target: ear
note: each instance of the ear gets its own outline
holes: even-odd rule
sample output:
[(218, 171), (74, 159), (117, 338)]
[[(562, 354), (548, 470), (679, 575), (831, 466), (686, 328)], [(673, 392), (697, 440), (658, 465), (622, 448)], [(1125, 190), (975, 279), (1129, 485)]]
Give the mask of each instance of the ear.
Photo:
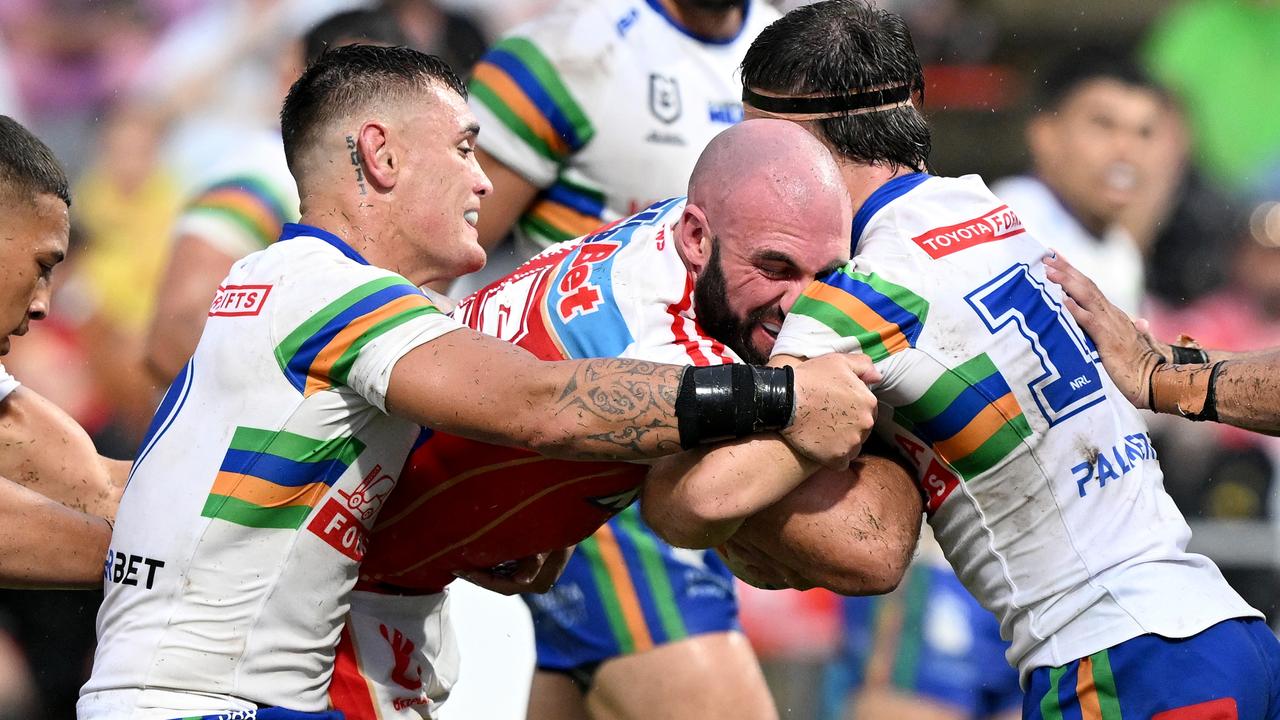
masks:
[(689, 264), (696, 275), (710, 260), (712, 248), (712, 232), (704, 212), (700, 207), (688, 202), (675, 229), (676, 242), (681, 254)]
[(358, 160), (366, 177), (375, 190), (388, 190), (394, 187), (396, 183), (401, 159), (390, 141), (390, 134), (386, 125), (377, 121), (368, 121), (361, 126), (357, 137), (355, 151), (359, 157), (353, 159)]

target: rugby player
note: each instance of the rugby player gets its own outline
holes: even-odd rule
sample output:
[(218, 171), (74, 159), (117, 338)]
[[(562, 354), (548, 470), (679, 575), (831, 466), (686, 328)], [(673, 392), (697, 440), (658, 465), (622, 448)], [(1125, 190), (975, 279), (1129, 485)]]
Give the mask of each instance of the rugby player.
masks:
[[(754, 36), (780, 15), (764, 0), (606, 0), (592, 3), (559, 2), (545, 14), (508, 32), (478, 63), (470, 81), (470, 105), (486, 130), (476, 153), (496, 189), (479, 222), (480, 244), (493, 250), (510, 232), (514, 237), (514, 255), (498, 251), (481, 278), (464, 278), (451, 290), (460, 297), (483, 286), (551, 244), (582, 236), (609, 222), (635, 214), (656, 201), (683, 194), (700, 152), (713, 137), (742, 118), (736, 69)], [(736, 593), (706, 595), (696, 610), (679, 600), (686, 580), (697, 586), (725, 585), (730, 579), (725, 567), (702, 551), (675, 553), (645, 527), (634, 505), (603, 531), (618, 535), (624, 525), (656, 547), (669, 582), (636, 585), (644, 604), (672, 607), (690, 632), (669, 635), (660, 623), (640, 622), (629, 628), (614, 627), (595, 598), (630, 591), (613, 587), (611, 580), (590, 586), (575, 614), (587, 616), (570, 629), (561, 626), (567, 612), (545, 612), (552, 598), (528, 597), (534, 641), (513, 650), (510, 643), (486, 653), (464, 653), (460, 701), (467, 702), (467, 687), (478, 678), (514, 686), (519, 681), (505, 676), (527, 671), (525, 667), (509, 668), (537, 651), (529, 719), (556, 718), (562, 703), (581, 703), (583, 690), (602, 697), (614, 693), (612, 677), (623, 677), (615, 692), (639, 693), (650, 684), (641, 678), (696, 674), (706, 686), (736, 686), (744, 698), (765, 692), (757, 677), (705, 671), (700, 658), (727, 651), (716, 645), (737, 623)], [(458, 611), (459, 640), (466, 652), (474, 627), (498, 625), (510, 634), (526, 630), (528, 612), (518, 604), (505, 613), (491, 612), (477, 619), (469, 609)], [(581, 678), (577, 686), (564, 673), (565, 657), (586, 668), (617, 657), (630, 672)], [(604, 570), (596, 554), (579, 551), (570, 558), (567, 572), (581, 577)], [(637, 555), (626, 554), (615, 575), (640, 578), (646, 571)], [(751, 653), (744, 643), (734, 655)]]
[(514, 230), (521, 261), (556, 242), (576, 238), (684, 190), (699, 152), (720, 131), (742, 119), (734, 72), (754, 35), (780, 15), (763, 0), (651, 0), (641, 3), (607, 0), (588, 4), (562, 3), (545, 15), (512, 30), (481, 58), (470, 82), (472, 108), (487, 132), (477, 151), (480, 163), (492, 180), (496, 191), (478, 227), (481, 244), (492, 249)]
[[(464, 103), (465, 89), (441, 60), (409, 49), (353, 45), (321, 55), (292, 87), (280, 113), (285, 153), (302, 199), (300, 224), (285, 224), (279, 242), (235, 264), (216, 295), (197, 351), (167, 391), (135, 463), (112, 537), (112, 552), (138, 558), (145, 571), (108, 585), (101, 610), (95, 667), (77, 706), (81, 718), (184, 718), (252, 711), (259, 717), (323, 717), (334, 652), (358, 564), (359, 548), (423, 427), (565, 457), (624, 459), (651, 458), (742, 432), (779, 429), (788, 442), (831, 467), (843, 467), (857, 452), (871, 418), (857, 373), (866, 363), (835, 356), (788, 368), (750, 368), (732, 388), (703, 371), (623, 359), (546, 363), (511, 345), (465, 328), (438, 310), (415, 286), (477, 269), (485, 261), (473, 227), (489, 184), (472, 155), (478, 125)], [(728, 395), (742, 410), (714, 412)]]
[[(298, 192), (285, 160), (278, 125), (238, 134), (236, 148), (208, 171), (172, 228), (173, 245), (157, 296), (164, 298), (151, 318), (144, 349), (145, 364), (160, 388), (168, 385), (191, 356), (201, 335), (216, 288), (234, 262), (275, 242), (280, 226), (298, 220)], [(392, 17), (383, 11), (359, 9), (338, 13), (318, 23), (303, 36), (286, 43), (281, 53), (279, 88), (281, 100), (293, 80), (326, 49), (354, 43), (395, 46), (408, 43)]]
[[(1031, 174), (997, 180), (991, 190), (1010, 206), (1033, 237), (1048, 238), (1081, 262), (1120, 305), (1135, 313), (1144, 291), (1142, 258), (1133, 236), (1119, 221), (1150, 185), (1149, 165), (1156, 148), (1155, 133), (1164, 105), (1159, 88), (1129, 60), (1101, 51), (1076, 51), (1039, 74), (1037, 110), (1024, 130), (1030, 154)], [(1009, 644), (1000, 639), (998, 622), (963, 587), (927, 532), (917, 562), (894, 597), (845, 598), (845, 653), (830, 675), (851, 680), (850, 713), (865, 716), (893, 715), (900, 720), (978, 719), (1020, 713), (1022, 695), (1016, 671), (1001, 660)]]
[[(0, 366), (0, 496), (0, 585), (7, 587), (93, 587), (103, 582), (103, 562), (116, 502), (128, 464), (100, 457), (84, 430), (49, 401), (22, 385)], [(0, 115), (0, 215), (5, 226), (0, 251), (0, 356), (9, 353), (12, 336), (26, 335), (30, 322), (45, 319), (50, 308), (52, 272), (68, 251), (70, 199), (66, 177), (50, 149), (13, 119)]]
[[(1184, 550), (1190, 530), (1164, 489), (1144, 423), (1094, 358), (1092, 346), (1062, 306), (1061, 289), (1044, 279), (1044, 247), (976, 176), (945, 178), (925, 173), (930, 134), (917, 108), (924, 77), (902, 18), (855, 0), (827, 0), (795, 10), (760, 34), (743, 63), (746, 114), (798, 120), (834, 150), (856, 207), (851, 264), (810, 286), (789, 313), (773, 352), (778, 356), (804, 357), (834, 351), (864, 354), (874, 361), (883, 378), (872, 386), (881, 404), (877, 431), (916, 465), (931, 528), (966, 589), (997, 616), (1025, 688), (1023, 717), (1235, 717), (1255, 719), (1280, 717), (1280, 646), (1262, 618), (1229, 587), (1212, 561)], [(729, 455), (713, 450), (701, 467), (708, 472), (739, 472)]]
[[(768, 718), (778, 716), (754, 656), (735, 624), (728, 573), (714, 552), (699, 560), (701, 572), (671, 573), (672, 555), (690, 555), (651, 540), (630, 504), (639, 493), (645, 468), (627, 464), (559, 462), (504, 448), (488, 447), (436, 432), (414, 452), (374, 531), (341, 645), (330, 697), (349, 718), (394, 717), (440, 706), (457, 671), (441, 628), (450, 603), (439, 595), (455, 574), (578, 542), (622, 511), (574, 553), (588, 559), (578, 570), (572, 564), (547, 596), (528, 596), (540, 614), (557, 618), (539, 662), (543, 691), (531, 695), (536, 714), (547, 717), (640, 718), (652, 712), (653, 697), (665, 697), (665, 718)], [(576, 241), (559, 244), (459, 304), (454, 317), (550, 360), (604, 355), (711, 367), (767, 354), (784, 311), (815, 274), (847, 261), (848, 200), (828, 150), (799, 127), (783, 121), (754, 121), (721, 132), (703, 152), (690, 180), (688, 198), (673, 198)], [(826, 502), (850, 512), (847, 530), (802, 548), (827, 561), (821, 567), (809, 561), (789, 584), (836, 584), (841, 592), (884, 592), (897, 584), (919, 528), (920, 498), (910, 478), (893, 462), (866, 458), (855, 481), (842, 472), (814, 479), (822, 486), (795, 489), (814, 468), (785, 452), (776, 466), (762, 464), (753, 475), (686, 499), (695, 511), (715, 522), (721, 539), (735, 535), (749, 516), (745, 533), (784, 565), (792, 536), (803, 531), (806, 513)], [(756, 439), (738, 451), (772, 460), (780, 441)], [(598, 637), (596, 614), (610, 635)], [(674, 465), (697, 462), (695, 452)]]

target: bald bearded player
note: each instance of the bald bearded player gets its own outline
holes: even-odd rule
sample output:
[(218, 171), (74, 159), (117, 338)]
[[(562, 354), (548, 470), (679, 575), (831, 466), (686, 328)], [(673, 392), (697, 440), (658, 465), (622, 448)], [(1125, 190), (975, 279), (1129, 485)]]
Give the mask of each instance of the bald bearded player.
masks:
[[(515, 343), (545, 360), (612, 356), (695, 365), (718, 365), (767, 356), (785, 311), (814, 276), (847, 260), (851, 210), (836, 167), (827, 150), (794, 124), (767, 120), (746, 123), (721, 133), (704, 151), (690, 181), (688, 198), (669, 199), (583, 238), (555, 246), (462, 302), (453, 315), (473, 327)], [(339, 649), (330, 697), (349, 718), (431, 716), (453, 683), (444, 586), (458, 573), (486, 570), (511, 558), (549, 552), (585, 539), (637, 498), (647, 468), (625, 463), (559, 461), (434, 433), (414, 452), (374, 531)], [(798, 586), (825, 585), (847, 593), (882, 593), (897, 584), (920, 527), (921, 497), (902, 468), (879, 458), (865, 458), (849, 472), (824, 472), (801, 484), (818, 466), (785, 450), (777, 436), (760, 436), (737, 449), (771, 459), (760, 472), (724, 487), (679, 484), (685, 499), (702, 520), (698, 541), (750, 545), (753, 557)], [(671, 583), (689, 634), (701, 643), (696, 659), (680, 653), (678, 641), (600, 663), (585, 695), (570, 679), (574, 666), (538, 669), (542, 715), (562, 717), (637, 717), (652, 701), (654, 666), (663, 667), (661, 691), (682, 701), (664, 709), (664, 717), (771, 718), (777, 715), (753, 654), (731, 618), (700, 616), (698, 596), (731, 579), (715, 554), (707, 555), (708, 579), (693, 587), (666, 572), (658, 555), (641, 583)], [(605, 567), (625, 553), (644, 552), (621, 527), (579, 551), (598, 553)], [(685, 473), (700, 457), (696, 450), (652, 469), (665, 476)], [(592, 578), (565, 576), (556, 591), (589, 598)], [(626, 624), (653, 609), (639, 605), (595, 609)], [(811, 522), (816, 511), (838, 516), (841, 533), (815, 533)], [(644, 656), (662, 653), (660, 664)]]

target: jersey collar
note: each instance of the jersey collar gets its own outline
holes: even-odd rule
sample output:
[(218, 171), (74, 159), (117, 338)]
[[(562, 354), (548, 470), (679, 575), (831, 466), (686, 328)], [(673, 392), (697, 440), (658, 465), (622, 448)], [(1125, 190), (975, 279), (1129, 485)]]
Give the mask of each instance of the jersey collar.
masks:
[(713, 38), (693, 32), (674, 18), (658, 0), (646, 0), (647, 5), (657, 13), (679, 32), (692, 39), (701, 43), (712, 45), (729, 45), (738, 40), (748, 24), (750, 10), (755, 0), (747, 0), (743, 5), (743, 11), (742, 22), (738, 32), (731, 37), (725, 38)]
[(351, 260), (364, 265), (369, 265), (369, 262), (340, 238), (332, 233), (313, 226), (297, 223), (287, 223), (283, 225), (279, 241), (285, 241), (299, 236), (315, 238), (325, 242), (341, 252)]
[(916, 172), (893, 178), (876, 189), (867, 199), (858, 210), (853, 219), (851, 235), (851, 254), (856, 254), (858, 244), (862, 235), (873, 216), (880, 210), (889, 203), (905, 194), (932, 176), (928, 173)]

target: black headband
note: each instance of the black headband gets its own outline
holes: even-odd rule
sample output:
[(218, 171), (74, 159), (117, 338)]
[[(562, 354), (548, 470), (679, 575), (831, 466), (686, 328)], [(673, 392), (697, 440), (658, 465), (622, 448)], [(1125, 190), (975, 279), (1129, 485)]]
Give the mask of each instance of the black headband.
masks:
[(759, 110), (775, 114), (817, 114), (840, 113), (900, 104), (909, 101), (911, 97), (911, 89), (909, 83), (877, 90), (857, 91), (844, 94), (825, 96), (787, 97), (762, 95), (744, 86), (742, 97), (743, 102)]

